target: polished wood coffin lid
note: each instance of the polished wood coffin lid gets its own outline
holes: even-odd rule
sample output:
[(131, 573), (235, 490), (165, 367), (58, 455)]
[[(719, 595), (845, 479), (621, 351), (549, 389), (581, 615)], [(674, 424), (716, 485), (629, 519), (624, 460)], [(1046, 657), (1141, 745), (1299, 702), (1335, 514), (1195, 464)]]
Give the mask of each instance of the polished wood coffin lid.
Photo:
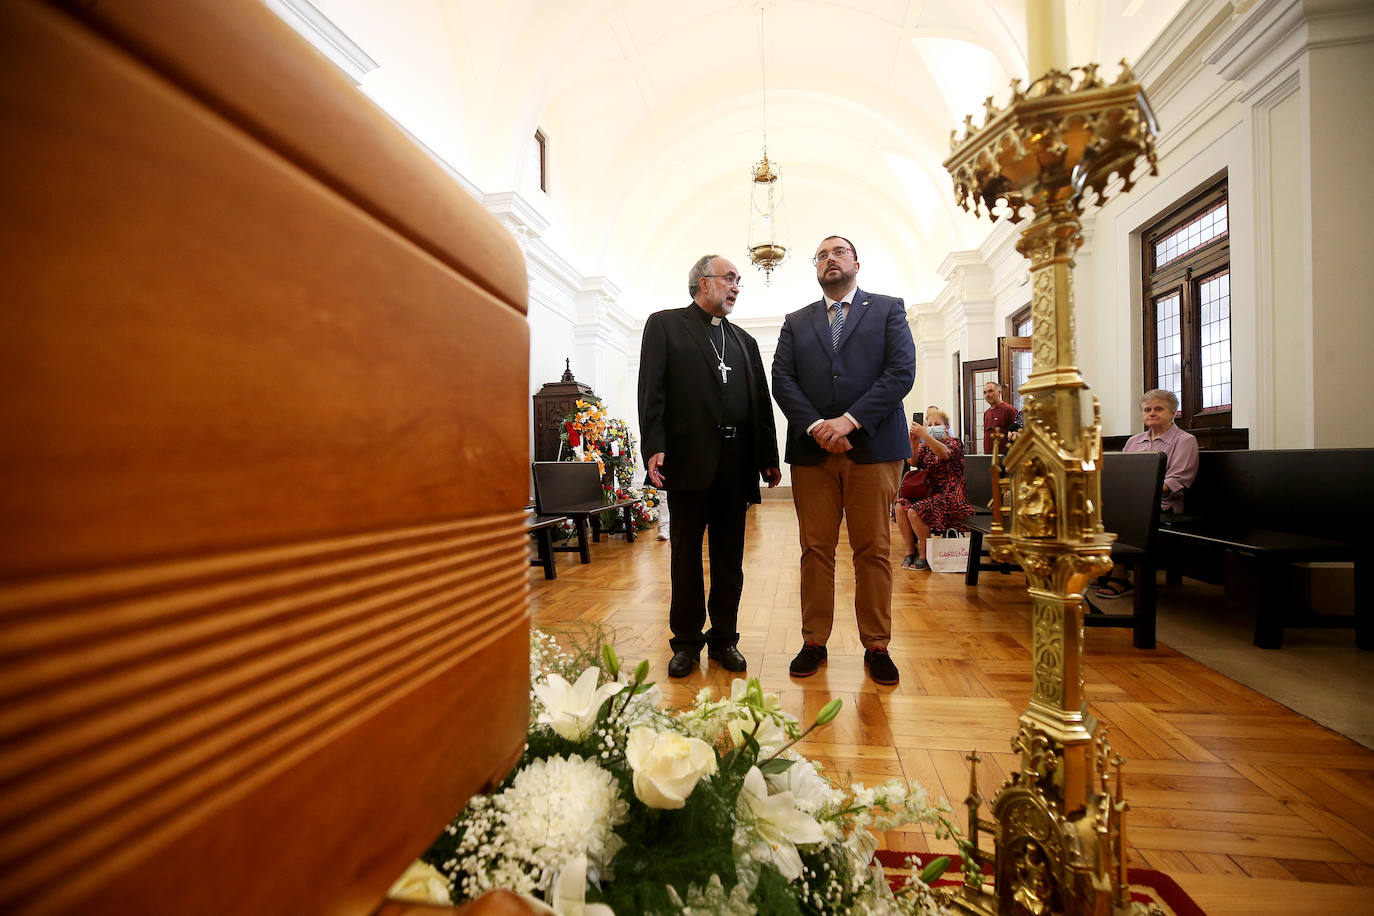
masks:
[(18, 0), (0, 5), (0, 48), (10, 67), (0, 89), (3, 201), (0, 214), (7, 291), (0, 317), (0, 869), (0, 911), (20, 913), (365, 913), (470, 795), (503, 776), (522, 747), (527, 715), (527, 335), (523, 260), (513, 240), (433, 161), (257, 0), (147, 0), (68, 4)]

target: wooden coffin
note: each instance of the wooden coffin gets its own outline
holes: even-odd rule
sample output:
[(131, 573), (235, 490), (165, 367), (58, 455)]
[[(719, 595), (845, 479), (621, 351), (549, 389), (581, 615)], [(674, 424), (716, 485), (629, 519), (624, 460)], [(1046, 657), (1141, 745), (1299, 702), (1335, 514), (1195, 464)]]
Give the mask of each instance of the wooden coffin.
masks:
[(0, 84), (0, 239), (6, 287), (0, 322), (0, 911), (8, 913), (366, 913), (469, 796), (505, 774), (522, 747), (527, 715), (527, 345), (525, 272), (517, 245), (435, 163), (257, 0), (107, 0), (103, 3), (14, 0), (0, 4), (0, 45), (8, 75)]

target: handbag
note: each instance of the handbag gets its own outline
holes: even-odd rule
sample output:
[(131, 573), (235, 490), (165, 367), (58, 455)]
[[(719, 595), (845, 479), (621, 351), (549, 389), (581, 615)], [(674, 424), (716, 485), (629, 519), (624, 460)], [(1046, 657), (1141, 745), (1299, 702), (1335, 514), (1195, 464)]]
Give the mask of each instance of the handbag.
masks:
[(946, 573), (965, 573), (968, 563), (970, 539), (967, 533), (961, 533), (951, 528), (946, 531), (944, 537), (928, 537), (925, 542), (925, 558), (932, 571)]
[(917, 468), (910, 471), (903, 477), (900, 487), (899, 496), (909, 502), (913, 502), (928, 498), (930, 494), (928, 486), (928, 471), (923, 468)]

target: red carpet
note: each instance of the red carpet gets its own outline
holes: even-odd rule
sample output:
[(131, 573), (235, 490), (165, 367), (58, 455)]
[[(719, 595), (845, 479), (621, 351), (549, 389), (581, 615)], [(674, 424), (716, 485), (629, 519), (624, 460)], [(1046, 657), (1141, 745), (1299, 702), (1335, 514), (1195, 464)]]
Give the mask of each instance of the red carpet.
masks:
[[(1128, 876), (1134, 901), (1155, 903), (1169, 916), (1205, 916), (1204, 912), (1183, 890), (1172, 878), (1162, 872), (1140, 868), (1128, 868)], [(905, 883), (908, 872), (906, 859), (911, 858), (918, 863), (917, 870), (936, 856), (929, 854), (905, 853), (878, 849), (874, 858), (882, 864), (889, 877), (889, 882), (894, 889)], [(954, 886), (962, 883), (956, 880), (942, 879), (936, 882), (936, 886)]]

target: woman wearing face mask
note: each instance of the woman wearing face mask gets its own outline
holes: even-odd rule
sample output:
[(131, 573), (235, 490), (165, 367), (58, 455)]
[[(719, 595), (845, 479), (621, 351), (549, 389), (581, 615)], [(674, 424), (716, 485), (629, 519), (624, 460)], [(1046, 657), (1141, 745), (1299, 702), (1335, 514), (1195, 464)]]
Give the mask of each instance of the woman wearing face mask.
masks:
[(967, 496), (964, 480), (964, 449), (959, 439), (949, 434), (949, 417), (944, 411), (932, 406), (925, 411), (926, 426), (912, 422), (909, 432), (916, 467), (926, 470), (927, 497), (915, 500), (897, 499), (895, 518), (906, 547), (902, 568), (918, 570), (930, 568), (922, 554), (925, 540), (934, 531), (943, 531), (949, 528), (963, 529), (962, 521), (973, 515), (974, 510)]

